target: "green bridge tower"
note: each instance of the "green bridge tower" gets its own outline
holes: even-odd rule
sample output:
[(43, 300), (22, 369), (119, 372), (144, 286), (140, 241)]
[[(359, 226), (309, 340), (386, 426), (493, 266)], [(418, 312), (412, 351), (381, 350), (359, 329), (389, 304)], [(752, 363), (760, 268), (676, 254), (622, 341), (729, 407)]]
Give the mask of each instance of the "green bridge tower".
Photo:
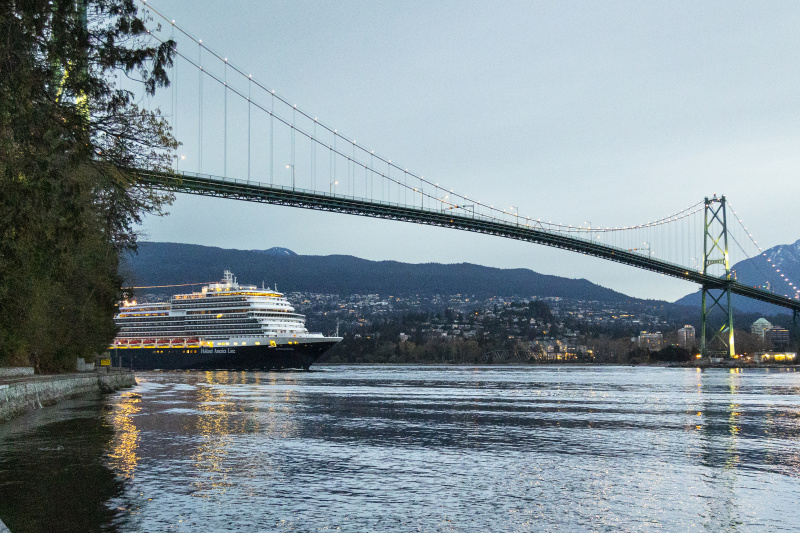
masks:
[[(703, 275), (719, 276), (720, 284), (703, 284), (702, 291), (701, 330), (700, 349), (702, 358), (735, 356), (731, 281), (731, 275), (728, 248), (728, 237), (726, 211), (726, 199), (724, 195), (719, 198), (715, 195), (710, 199), (705, 197), (704, 250)], [(726, 318), (722, 325), (708, 339), (709, 331), (708, 318), (717, 308), (723, 312)], [(720, 265), (725, 271), (718, 267), (712, 270), (713, 265)]]

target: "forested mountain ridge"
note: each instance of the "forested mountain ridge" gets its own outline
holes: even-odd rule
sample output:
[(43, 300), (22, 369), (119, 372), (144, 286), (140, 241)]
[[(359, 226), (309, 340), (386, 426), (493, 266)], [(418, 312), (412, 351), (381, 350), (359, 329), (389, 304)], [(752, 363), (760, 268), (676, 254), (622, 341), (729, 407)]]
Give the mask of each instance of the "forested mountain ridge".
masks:
[(504, 269), (468, 264), (411, 264), (394, 261), (372, 261), (344, 255), (318, 256), (297, 255), (285, 248), (275, 251), (233, 250), (197, 245), (170, 243), (141, 242), (137, 254), (124, 256), (122, 270), (126, 286), (148, 286), (217, 281), (225, 269), (232, 270), (241, 283), (277, 285), (280, 291), (302, 291), (337, 294), (374, 293), (387, 294), (473, 294), (479, 297), (492, 296), (556, 297), (614, 302), (638, 300), (588, 281), (540, 274), (527, 269)]

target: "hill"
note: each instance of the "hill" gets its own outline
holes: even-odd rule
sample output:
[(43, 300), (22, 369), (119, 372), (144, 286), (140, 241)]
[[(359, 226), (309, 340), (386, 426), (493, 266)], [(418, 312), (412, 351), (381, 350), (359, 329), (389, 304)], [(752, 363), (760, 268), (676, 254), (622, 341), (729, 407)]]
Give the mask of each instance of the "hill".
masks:
[(502, 269), (469, 264), (411, 264), (393, 261), (372, 261), (344, 255), (318, 256), (298, 255), (286, 249), (255, 250), (247, 251), (186, 244), (141, 242), (138, 254), (125, 256), (120, 270), (127, 284), (133, 286), (150, 286), (208, 282), (220, 279), (224, 269), (232, 270), (242, 283), (277, 285), (282, 292), (301, 291), (336, 294), (373, 293), (401, 295), (406, 294), (470, 294), (478, 297), (501, 296), (522, 296), (557, 297), (609, 302), (640, 301), (582, 279), (574, 279), (540, 274), (527, 269)]

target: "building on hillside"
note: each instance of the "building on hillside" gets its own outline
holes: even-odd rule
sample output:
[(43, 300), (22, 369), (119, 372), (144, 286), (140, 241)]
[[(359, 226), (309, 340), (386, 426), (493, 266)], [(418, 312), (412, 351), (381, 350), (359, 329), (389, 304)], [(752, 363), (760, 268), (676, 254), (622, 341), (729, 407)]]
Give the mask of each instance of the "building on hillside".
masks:
[(753, 355), (753, 361), (757, 363), (776, 363), (780, 364), (787, 363), (793, 363), (796, 359), (796, 352), (759, 352), (754, 354)]
[(766, 341), (776, 348), (782, 349), (788, 347), (790, 341), (789, 330), (781, 327), (773, 327), (765, 331), (765, 337)]
[(696, 332), (694, 327), (690, 325), (685, 325), (684, 327), (679, 329), (678, 332), (679, 345), (686, 349), (690, 349), (695, 346)]
[(763, 318), (760, 318), (752, 324), (750, 329), (752, 334), (757, 335), (763, 340), (765, 336), (765, 332), (774, 326), (770, 322)]
[(636, 338), (636, 342), (639, 347), (655, 351), (661, 349), (663, 344), (663, 336), (661, 332), (650, 333), (646, 331), (641, 331), (640, 335)]

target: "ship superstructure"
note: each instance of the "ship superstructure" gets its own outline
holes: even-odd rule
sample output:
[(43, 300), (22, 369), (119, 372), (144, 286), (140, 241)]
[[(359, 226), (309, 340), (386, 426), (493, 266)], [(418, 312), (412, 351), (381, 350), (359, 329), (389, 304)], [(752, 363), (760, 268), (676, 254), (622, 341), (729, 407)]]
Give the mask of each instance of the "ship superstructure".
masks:
[(306, 368), (329, 348), (340, 341), (341, 337), (326, 337), (320, 333), (309, 333), (305, 326), (305, 316), (297, 313), (282, 293), (275, 289), (239, 284), (233, 274), (226, 269), (222, 281), (204, 286), (200, 292), (172, 296), (169, 303), (149, 303), (123, 302), (115, 319), (119, 331), (112, 347), (117, 363), (124, 364), (128, 363), (134, 368), (245, 368), (262, 369), (295, 367)]

